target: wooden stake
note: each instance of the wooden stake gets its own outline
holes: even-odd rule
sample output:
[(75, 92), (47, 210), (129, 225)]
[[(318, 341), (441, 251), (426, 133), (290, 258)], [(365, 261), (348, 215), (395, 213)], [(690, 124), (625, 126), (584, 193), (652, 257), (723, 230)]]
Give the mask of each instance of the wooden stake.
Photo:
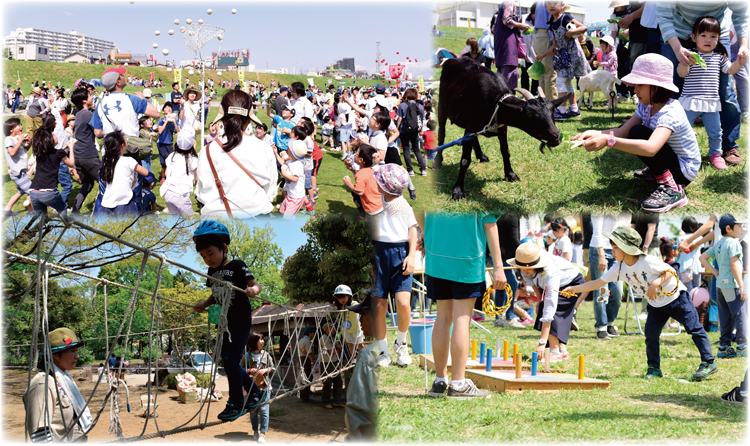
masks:
[(506, 361), (508, 360), (509, 348), (509, 341), (505, 340), (504, 342), (503, 351), (503, 360)]
[(516, 379), (521, 379), (522, 377), (522, 365), (521, 354), (519, 353), (515, 353), (514, 357), (515, 365), (515, 373)]
[(584, 374), (585, 356), (580, 354), (579, 359), (579, 364), (578, 377), (579, 381), (584, 379)]
[(477, 346), (477, 340), (472, 340), (471, 343), (471, 358), (472, 360), (476, 360)]

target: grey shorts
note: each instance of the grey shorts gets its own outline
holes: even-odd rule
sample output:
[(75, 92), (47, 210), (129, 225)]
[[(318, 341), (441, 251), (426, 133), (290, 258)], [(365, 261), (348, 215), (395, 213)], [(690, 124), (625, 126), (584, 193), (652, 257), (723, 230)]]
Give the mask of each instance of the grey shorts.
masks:
[(25, 169), (21, 171), (20, 176), (10, 176), (11, 180), (15, 183), (18, 193), (23, 194), (28, 194), (31, 186), (31, 180), (27, 174), (27, 170)]

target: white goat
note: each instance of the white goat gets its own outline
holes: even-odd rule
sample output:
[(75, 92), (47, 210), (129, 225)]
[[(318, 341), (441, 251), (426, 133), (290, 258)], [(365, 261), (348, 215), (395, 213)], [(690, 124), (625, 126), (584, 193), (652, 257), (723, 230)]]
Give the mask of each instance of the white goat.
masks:
[(603, 92), (608, 101), (607, 110), (616, 109), (617, 101), (610, 96), (610, 91), (615, 91), (615, 84), (619, 85), (622, 83), (616, 76), (605, 70), (595, 70), (580, 79), (578, 84), (581, 90), (578, 102), (580, 107), (582, 104), (585, 93), (591, 93), (589, 97), (589, 108), (593, 108), (593, 93), (597, 91)]

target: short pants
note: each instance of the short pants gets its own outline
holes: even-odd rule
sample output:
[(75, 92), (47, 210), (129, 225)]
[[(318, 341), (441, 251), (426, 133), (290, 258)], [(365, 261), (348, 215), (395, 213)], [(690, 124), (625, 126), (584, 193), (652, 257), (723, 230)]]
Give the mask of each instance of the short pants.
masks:
[(389, 293), (395, 295), (395, 293), (402, 291), (411, 291), (413, 274), (403, 275), (403, 263), (408, 255), (409, 247), (409, 242), (390, 243), (384, 242), (375, 242), (376, 248), (375, 262), (377, 271), (375, 289), (372, 296), (383, 298), (387, 298)]
[(9, 176), (14, 183), (17, 189), (18, 193), (23, 194), (28, 194), (31, 186), (31, 181), (27, 174), (27, 169), (23, 169), (18, 176)]
[(313, 169), (309, 169), (311, 170), (305, 170), (305, 189), (308, 190), (312, 188), (312, 180), (311, 182)]
[(470, 284), (457, 282), (445, 279), (441, 279), (426, 275), (427, 298), (434, 300), (455, 300), (474, 299), (482, 297), (486, 289), (486, 283), (482, 282)]
[(340, 142), (345, 143), (349, 142), (351, 138), (351, 129), (349, 129), (341, 128), (340, 133), (340, 137), (339, 135)]

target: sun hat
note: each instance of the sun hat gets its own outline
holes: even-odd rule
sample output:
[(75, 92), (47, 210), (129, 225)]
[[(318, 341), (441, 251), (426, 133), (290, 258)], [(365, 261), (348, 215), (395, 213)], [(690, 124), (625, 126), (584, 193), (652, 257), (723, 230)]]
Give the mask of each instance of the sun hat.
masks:
[(658, 86), (674, 92), (679, 92), (678, 88), (673, 82), (673, 75), (674, 65), (670, 60), (660, 54), (652, 53), (648, 53), (638, 57), (633, 66), (630, 73), (622, 78), (621, 81), (629, 85), (640, 84), (644, 84)]
[(384, 165), (376, 165), (372, 167), (374, 176), (377, 183), (385, 192), (391, 195), (399, 196), (402, 194), (403, 190), (407, 188), (410, 180), (408, 172), (402, 166), (395, 164), (386, 164)]
[(615, 43), (614, 44), (614, 39), (610, 36), (605, 36), (601, 38), (600, 37), (600, 41), (606, 42), (609, 46), (614, 47)]
[(603, 235), (611, 241), (615, 243), (620, 250), (629, 255), (637, 256), (646, 254), (639, 249), (642, 244), (642, 239), (639, 233), (635, 229), (624, 226), (620, 226), (610, 233), (606, 232), (602, 232)]
[(614, 8), (622, 6), (628, 6), (630, 2), (626, 0), (614, 0), (609, 4), (608, 8)]
[(512, 266), (518, 268), (544, 268), (549, 262), (548, 256), (541, 254), (541, 251), (538, 245), (534, 243), (523, 243), (516, 248), (516, 257), (508, 260), (507, 263)]
[(152, 96), (152, 92), (150, 88), (145, 88), (142, 93), (145, 98), (149, 98)]
[(105, 90), (110, 91), (114, 90), (117, 82), (120, 76), (126, 73), (127, 69), (123, 66), (118, 68), (111, 68), (104, 71), (101, 78), (103, 86)]
[(305, 157), (307, 153), (307, 145), (301, 140), (295, 140), (289, 147), (289, 152), (295, 159), (299, 160)]
[(42, 95), (42, 90), (38, 87), (34, 87), (31, 92), (32, 94), (36, 94), (40, 96)]
[(202, 94), (199, 90), (192, 86), (189, 86), (191, 87), (186, 88), (183, 93), (183, 97), (187, 98), (189, 92), (191, 92), (191, 91), (196, 93), (196, 97), (195, 99), (196, 101), (200, 99), (202, 95)]
[(78, 347), (83, 345), (83, 342), (79, 340), (75, 333), (70, 329), (65, 327), (61, 327), (49, 333), (49, 339), (52, 353), (58, 353), (73, 348)]

